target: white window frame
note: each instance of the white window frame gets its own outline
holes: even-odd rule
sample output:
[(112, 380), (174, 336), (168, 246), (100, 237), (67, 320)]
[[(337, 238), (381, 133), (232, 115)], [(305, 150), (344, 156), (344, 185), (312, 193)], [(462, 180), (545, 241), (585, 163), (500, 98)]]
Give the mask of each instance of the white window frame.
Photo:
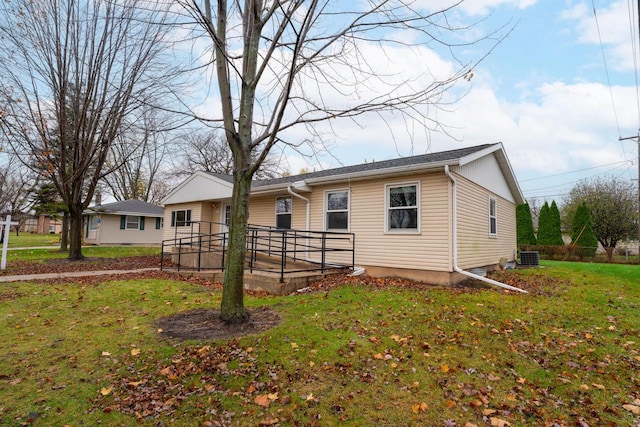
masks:
[[(493, 197), (489, 197), (489, 237), (496, 238), (498, 234), (498, 212), (497, 199)], [(492, 213), (492, 206), (494, 211)]]
[[(347, 188), (343, 189), (325, 190), (324, 195), (324, 231), (337, 231), (348, 232), (350, 229), (350, 190)], [(329, 210), (329, 195), (336, 193), (346, 193), (347, 199), (347, 205), (346, 209), (339, 209)], [(347, 215), (347, 228), (329, 228), (329, 224), (328, 217), (330, 213), (340, 213), (345, 211)]]
[[(277, 198), (276, 196), (275, 211), (275, 227), (278, 228), (278, 216), (283, 215), (289, 215), (290, 219), (290, 225), (289, 229), (291, 229), (293, 224), (292, 222), (293, 218), (292, 216), (293, 204), (293, 198), (290, 196), (278, 196)], [(289, 199), (289, 211), (285, 212), (278, 212), (278, 200), (282, 200), (280, 199)], [(281, 228), (284, 229), (286, 228)]]
[(140, 228), (140, 216), (138, 216), (126, 215), (125, 222), (125, 230), (139, 230)]
[[(384, 220), (385, 234), (421, 234), (421, 196), (420, 181), (411, 181), (409, 182), (402, 182), (385, 184), (384, 203), (385, 207), (384, 216)], [(408, 186), (416, 186), (416, 205), (415, 207), (417, 211), (416, 228), (390, 228), (389, 219), (389, 211), (395, 208), (390, 208), (390, 192), (391, 188), (404, 187)], [(411, 207), (400, 207), (395, 209), (406, 209)]]
[[(179, 209), (171, 211), (171, 228), (178, 227), (188, 227), (192, 221), (191, 218), (191, 209)], [(178, 212), (184, 212), (184, 221), (179, 221), (182, 223), (178, 225)]]

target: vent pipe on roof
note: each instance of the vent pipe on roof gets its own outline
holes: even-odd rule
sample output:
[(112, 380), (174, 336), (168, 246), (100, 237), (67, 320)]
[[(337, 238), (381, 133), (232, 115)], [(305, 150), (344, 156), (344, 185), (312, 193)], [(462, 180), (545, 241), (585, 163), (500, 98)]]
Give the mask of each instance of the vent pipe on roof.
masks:
[(445, 165), (444, 168), (445, 173), (449, 178), (452, 183), (452, 234), (453, 256), (452, 263), (453, 261), (453, 267), (455, 271), (468, 277), (472, 278), (506, 289), (523, 293), (529, 293), (525, 290), (521, 289), (469, 272), (462, 269), (457, 265), (457, 183), (455, 178), (449, 169), (449, 165)]

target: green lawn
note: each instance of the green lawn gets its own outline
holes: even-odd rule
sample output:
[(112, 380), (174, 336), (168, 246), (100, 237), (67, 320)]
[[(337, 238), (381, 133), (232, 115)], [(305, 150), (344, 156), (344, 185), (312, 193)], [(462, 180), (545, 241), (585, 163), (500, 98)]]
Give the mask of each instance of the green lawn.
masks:
[(8, 242), (8, 247), (11, 248), (37, 247), (46, 246), (55, 246), (59, 245), (59, 235), (53, 234), (40, 234), (26, 233), (22, 232), (17, 235), (13, 230), (10, 234)]
[(247, 297), (248, 306), (268, 306), (282, 314), (282, 324), (266, 332), (233, 340), (180, 342), (163, 339), (157, 329), (157, 318), (178, 312), (220, 305), (221, 293), (181, 281), (160, 280), (110, 281), (99, 285), (7, 283), (0, 291), (0, 425), (150, 425), (337, 425), (514, 426), (635, 425), (640, 423), (640, 275), (639, 266), (544, 262), (542, 268), (507, 274), (536, 285), (536, 294), (513, 294), (494, 289), (455, 290), (439, 288), (408, 289), (350, 283), (330, 291), (282, 297)]

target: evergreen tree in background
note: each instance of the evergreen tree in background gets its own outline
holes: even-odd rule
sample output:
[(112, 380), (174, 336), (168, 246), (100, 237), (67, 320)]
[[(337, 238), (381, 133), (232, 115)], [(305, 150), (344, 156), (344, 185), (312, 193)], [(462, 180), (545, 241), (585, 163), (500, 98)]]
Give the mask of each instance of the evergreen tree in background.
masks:
[(532, 218), (529, 204), (525, 203), (516, 206), (517, 228), (517, 242), (518, 246), (529, 245), (536, 245), (536, 237), (534, 231)]
[(571, 225), (572, 231), (571, 237), (573, 245), (580, 248), (578, 253), (580, 257), (593, 257), (597, 251), (598, 242), (593, 232), (590, 210), (586, 203), (579, 204), (573, 216)]
[(550, 206), (546, 201), (540, 212), (539, 218), (537, 240), (538, 245), (547, 246), (559, 246), (564, 244), (562, 237), (560, 226), (560, 213), (554, 200)]
[(561, 222), (561, 218), (559, 210), (555, 201), (553, 200), (549, 210), (550, 222), (550, 241), (550, 245), (560, 246), (564, 245), (564, 241), (562, 237)]

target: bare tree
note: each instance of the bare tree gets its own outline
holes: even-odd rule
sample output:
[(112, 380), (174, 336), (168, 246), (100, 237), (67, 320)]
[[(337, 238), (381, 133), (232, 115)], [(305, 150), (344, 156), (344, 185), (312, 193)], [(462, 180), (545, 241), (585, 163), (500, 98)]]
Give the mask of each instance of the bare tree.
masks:
[(154, 203), (159, 202), (167, 193), (168, 187), (164, 181), (161, 167), (171, 148), (171, 141), (174, 137), (170, 125), (172, 120), (167, 114), (146, 107), (141, 117), (135, 122), (126, 127), (124, 131), (118, 135), (111, 147), (106, 166), (114, 171), (104, 178), (105, 183), (116, 200), (123, 200), (136, 199)]
[[(459, 80), (470, 77), (477, 62), (458, 60), (456, 51), (492, 38), (488, 52), (509, 32), (488, 35), (470, 42), (475, 28), (453, 27), (450, 17), (461, 1), (443, 10), (429, 11), (418, 2), (398, 0), (380, 0), (364, 2), (342, 2), (327, 0), (247, 0), (243, 2), (220, 0), (178, 0), (204, 31), (210, 42), (221, 113), (218, 117), (207, 117), (208, 123), (218, 123), (233, 154), (233, 183), (229, 254), (226, 260), (221, 316), (226, 322), (243, 322), (249, 317), (243, 301), (243, 280), (250, 187), (253, 176), (276, 144), (283, 143), (296, 150), (305, 140), (296, 139), (293, 128), (303, 126), (309, 141), (318, 140), (331, 131), (335, 119), (351, 119), (357, 124), (357, 118), (371, 114), (385, 121), (394, 115), (402, 117), (406, 125), (435, 130), (443, 129), (434, 112), (441, 105), (455, 101), (444, 96)], [(419, 58), (420, 66), (412, 67), (399, 63), (401, 71), (382, 71), (376, 62), (391, 58), (396, 47)], [(453, 63), (436, 71), (433, 48), (452, 56)], [(406, 70), (415, 73), (407, 77)], [(329, 128), (320, 128), (323, 123)]]
[[(214, 131), (192, 131), (185, 134), (180, 145), (181, 158), (174, 169), (176, 177), (184, 177), (199, 171), (213, 172), (231, 175), (233, 172), (233, 156), (228, 144), (219, 134)], [(262, 163), (254, 176), (258, 179), (263, 179), (274, 178), (282, 174), (279, 167), (279, 161), (278, 157), (270, 153)]]
[(134, 121), (141, 106), (169, 98), (164, 86), (172, 72), (162, 56), (166, 50), (165, 37), (171, 27), (165, 26), (169, 15), (165, 10), (143, 8), (147, 3), (130, 0), (115, 1), (109, 0), (16, 0), (0, 5), (0, 106), (0, 123), (8, 142), (23, 161), (56, 187), (68, 209), (70, 220), (69, 260), (83, 259), (81, 248), (83, 211), (91, 201), (98, 181), (110, 171), (103, 170), (110, 148), (118, 136), (125, 120)]
[(34, 174), (28, 169), (22, 168), (20, 162), (13, 156), (9, 156), (0, 166), (0, 214), (4, 215), (8, 214), (12, 216), (12, 220), (19, 223), (15, 228), (17, 233), (27, 217), (27, 212), (33, 204), (31, 198), (33, 188), (35, 184)]
[(564, 216), (572, 219), (580, 203), (585, 203), (589, 208), (593, 225), (593, 233), (605, 250), (609, 262), (613, 262), (613, 253), (618, 242), (633, 238), (637, 228), (638, 214), (637, 205), (638, 195), (635, 186), (632, 182), (624, 181), (614, 177), (596, 178), (579, 182), (572, 189), (566, 199), (563, 211)]

